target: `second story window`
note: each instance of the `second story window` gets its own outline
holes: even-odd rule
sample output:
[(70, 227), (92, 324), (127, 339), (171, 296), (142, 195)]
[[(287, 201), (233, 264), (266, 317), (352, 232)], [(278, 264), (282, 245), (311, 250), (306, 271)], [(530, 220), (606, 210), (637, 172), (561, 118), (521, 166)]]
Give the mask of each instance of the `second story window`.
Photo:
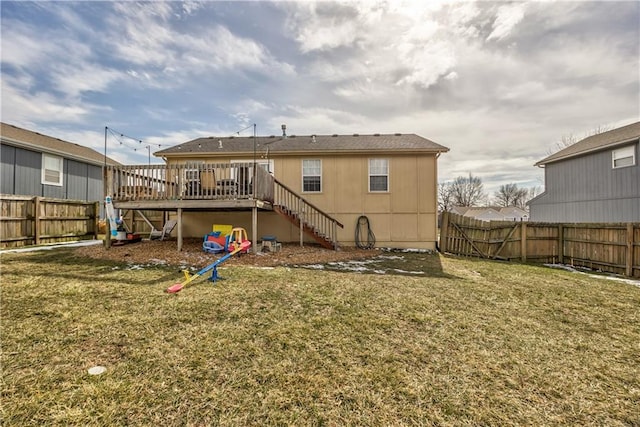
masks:
[(303, 160), (302, 166), (303, 188), (303, 192), (321, 192), (322, 170), (321, 160)]
[(389, 164), (388, 159), (382, 159), (379, 158), (375, 159), (369, 159), (369, 192), (389, 192)]
[(612, 165), (614, 169), (624, 167), (631, 166), (635, 165), (635, 146), (629, 146), (613, 150), (612, 155)]

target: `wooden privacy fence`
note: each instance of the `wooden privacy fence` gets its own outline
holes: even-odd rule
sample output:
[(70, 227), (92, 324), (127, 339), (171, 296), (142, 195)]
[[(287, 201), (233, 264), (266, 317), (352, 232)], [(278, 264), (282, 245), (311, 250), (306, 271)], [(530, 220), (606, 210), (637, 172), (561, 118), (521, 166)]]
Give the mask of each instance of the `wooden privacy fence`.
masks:
[(0, 195), (0, 248), (18, 247), (78, 240), (96, 239), (98, 231), (99, 210), (100, 206), (98, 202), (75, 201), (49, 198), (24, 196)]
[(640, 277), (640, 223), (550, 223), (495, 221), (487, 222), (451, 213), (445, 212), (442, 217), (439, 246), (441, 251), (464, 256), (475, 256), (488, 259), (517, 260), (524, 262), (557, 263), (583, 267), (634, 277)]

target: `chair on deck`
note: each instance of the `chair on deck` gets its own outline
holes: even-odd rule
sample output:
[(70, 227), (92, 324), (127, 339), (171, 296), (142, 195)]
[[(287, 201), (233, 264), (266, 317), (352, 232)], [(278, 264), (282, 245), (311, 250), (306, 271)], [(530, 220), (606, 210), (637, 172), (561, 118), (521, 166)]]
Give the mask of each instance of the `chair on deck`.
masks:
[(200, 188), (202, 196), (212, 196), (218, 194), (217, 188), (217, 184), (214, 169), (204, 170), (200, 172)]
[(150, 240), (158, 239), (163, 240), (168, 237), (177, 224), (177, 220), (172, 219), (167, 221), (164, 225), (162, 230), (152, 230), (149, 237)]

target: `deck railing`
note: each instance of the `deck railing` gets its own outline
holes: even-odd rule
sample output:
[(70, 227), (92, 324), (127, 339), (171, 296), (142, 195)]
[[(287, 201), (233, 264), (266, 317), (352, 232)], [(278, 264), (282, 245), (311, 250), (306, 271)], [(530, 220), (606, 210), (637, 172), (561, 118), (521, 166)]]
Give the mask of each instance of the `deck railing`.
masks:
[(229, 199), (254, 199), (272, 202), (274, 191), (273, 177), (261, 167), (252, 163), (194, 163), (159, 165), (130, 165), (106, 166), (105, 195), (110, 195), (114, 201), (145, 200), (181, 200), (204, 199), (212, 200)]

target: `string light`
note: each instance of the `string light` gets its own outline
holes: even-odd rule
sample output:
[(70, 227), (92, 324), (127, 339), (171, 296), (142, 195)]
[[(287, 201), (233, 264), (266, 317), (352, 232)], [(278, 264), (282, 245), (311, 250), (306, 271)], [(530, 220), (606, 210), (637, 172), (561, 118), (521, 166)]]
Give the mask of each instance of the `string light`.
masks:
[(158, 148), (162, 148), (164, 146), (161, 144), (149, 144), (151, 143), (145, 145), (141, 139), (129, 136), (112, 128), (105, 127), (105, 163), (106, 161), (106, 154), (107, 136), (107, 132), (118, 142), (119, 146), (128, 148), (136, 152), (140, 149), (147, 149), (149, 156), (149, 164), (150, 162), (150, 157), (151, 147), (157, 145)]

